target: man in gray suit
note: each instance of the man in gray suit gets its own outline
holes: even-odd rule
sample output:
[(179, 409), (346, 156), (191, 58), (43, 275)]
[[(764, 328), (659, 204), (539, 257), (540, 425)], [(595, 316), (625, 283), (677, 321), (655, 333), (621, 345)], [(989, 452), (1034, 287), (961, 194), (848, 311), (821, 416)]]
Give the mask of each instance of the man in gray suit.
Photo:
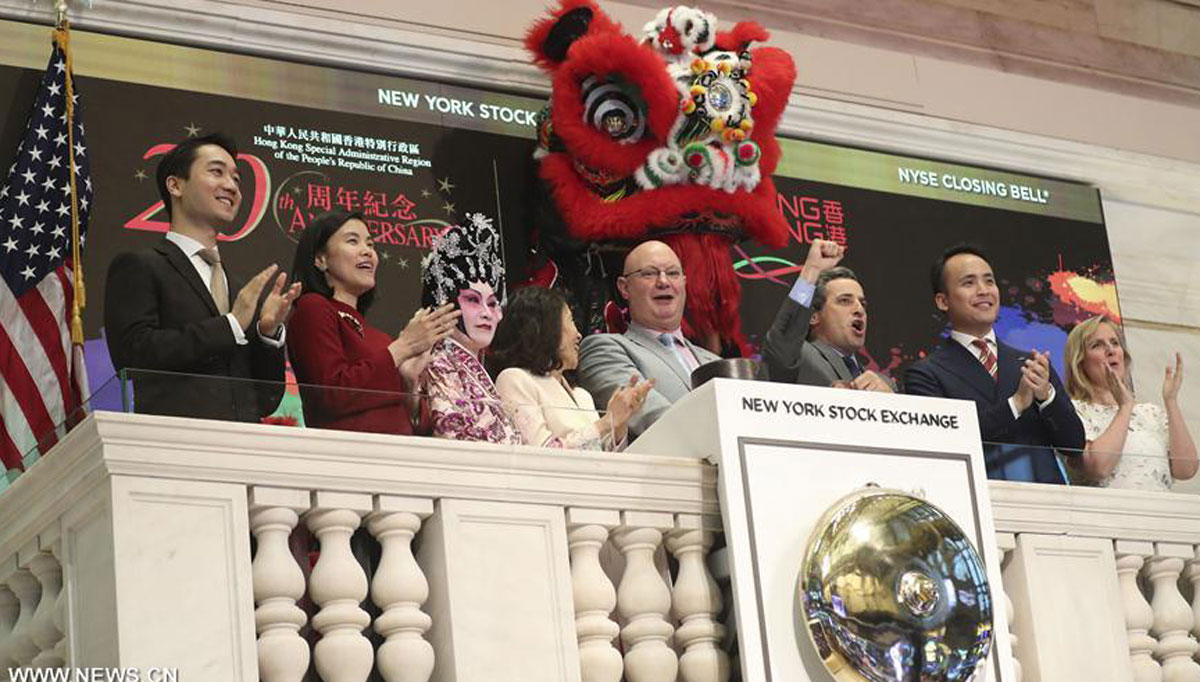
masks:
[(617, 278), (617, 288), (629, 305), (631, 324), (625, 334), (595, 334), (583, 339), (577, 377), (579, 385), (591, 393), (597, 405), (605, 405), (615, 390), (629, 384), (632, 375), (656, 382), (647, 395), (643, 408), (628, 423), (630, 439), (641, 434), (674, 403), (691, 390), (690, 373), (698, 366), (719, 359), (716, 355), (687, 341), (680, 330), (686, 298), (685, 276), (680, 260), (668, 245), (659, 241), (647, 241), (634, 248), (626, 257), (622, 275)]
[(764, 355), (772, 380), (822, 386), (838, 386), (885, 392), (895, 392), (890, 380), (871, 370), (864, 370), (858, 354), (865, 342), (867, 327), (866, 296), (853, 271), (845, 267), (835, 267), (844, 253), (844, 248), (825, 240), (814, 240), (800, 276), (778, 313), (764, 343)]

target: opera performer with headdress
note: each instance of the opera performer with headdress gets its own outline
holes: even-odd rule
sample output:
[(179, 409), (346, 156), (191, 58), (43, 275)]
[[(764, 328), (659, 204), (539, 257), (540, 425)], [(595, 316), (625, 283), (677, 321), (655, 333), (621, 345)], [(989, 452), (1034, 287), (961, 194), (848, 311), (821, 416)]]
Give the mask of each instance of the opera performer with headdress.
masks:
[(449, 337), (434, 346), (431, 358), (422, 376), (422, 388), (429, 402), (434, 436), (462, 440), (510, 444), (523, 443), (520, 432), (503, 408), (495, 387), (482, 362), (482, 356), (490, 345), (501, 318), (505, 286), (500, 234), (486, 215), (474, 213), (468, 215), (469, 223), (450, 227), (434, 243), (431, 251), (422, 262), (422, 305), (437, 307), (450, 303), (462, 312), (457, 325)]

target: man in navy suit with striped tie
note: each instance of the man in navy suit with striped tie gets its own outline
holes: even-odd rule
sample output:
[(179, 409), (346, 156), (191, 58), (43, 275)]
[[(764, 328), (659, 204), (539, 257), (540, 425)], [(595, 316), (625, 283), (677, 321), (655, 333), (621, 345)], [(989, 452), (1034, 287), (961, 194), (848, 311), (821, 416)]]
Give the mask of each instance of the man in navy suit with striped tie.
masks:
[(999, 308), (999, 293), (994, 274), (982, 250), (963, 243), (947, 249), (930, 270), (935, 305), (946, 315), (951, 327), (950, 338), (934, 352), (907, 370), (904, 389), (911, 394), (972, 400), (976, 404), (989, 479), (1066, 484), (1066, 475), (1052, 448), (1067, 457), (1077, 457), (1085, 442), (1084, 429), (1046, 353), (1020, 351), (997, 341), (993, 327)]

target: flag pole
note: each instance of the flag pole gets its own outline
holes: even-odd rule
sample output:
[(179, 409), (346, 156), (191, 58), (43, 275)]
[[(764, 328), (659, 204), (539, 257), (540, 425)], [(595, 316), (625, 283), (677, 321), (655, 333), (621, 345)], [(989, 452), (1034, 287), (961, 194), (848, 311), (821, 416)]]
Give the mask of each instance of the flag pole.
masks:
[(71, 335), (72, 343), (77, 346), (82, 345), (84, 341), (82, 318), (82, 310), (86, 305), (81, 248), (74, 139), (74, 103), (73, 66), (70, 45), (69, 22), (67, 18), (68, 0), (56, 0), (55, 5), (57, 16), (53, 42), (63, 51), (66, 71), (65, 75), (66, 91), (65, 113), (68, 138), (68, 154), (71, 203), (72, 241), (72, 269), (74, 281), (74, 290), (71, 325)]

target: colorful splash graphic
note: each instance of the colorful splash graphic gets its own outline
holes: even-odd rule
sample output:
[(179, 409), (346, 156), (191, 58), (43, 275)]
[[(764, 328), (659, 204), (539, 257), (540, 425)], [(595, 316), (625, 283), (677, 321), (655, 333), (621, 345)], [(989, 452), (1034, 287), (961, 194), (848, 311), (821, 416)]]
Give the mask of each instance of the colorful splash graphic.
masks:
[[(1104, 315), (1119, 323), (1121, 319), (1115, 282), (1103, 282), (1083, 274), (1069, 271), (1059, 271), (1049, 275), (1050, 288), (1064, 308), (1055, 310), (1056, 323), (1060, 321), (1060, 315), (1070, 317), (1071, 325), (1094, 315)], [(1079, 318), (1078, 311), (1090, 313)]]
[(1046, 276), (1028, 278), (1022, 285), (1007, 284), (1002, 290), (1002, 301), (1009, 304), (1001, 306), (994, 328), (998, 339), (1015, 348), (1048, 352), (1053, 366), (1061, 378), (1064, 372), (1064, 352), (1068, 332), (1077, 324), (1097, 315), (1105, 315), (1119, 324), (1121, 320), (1116, 286), (1106, 268), (1092, 266), (1081, 272), (1065, 270), (1060, 267)]

